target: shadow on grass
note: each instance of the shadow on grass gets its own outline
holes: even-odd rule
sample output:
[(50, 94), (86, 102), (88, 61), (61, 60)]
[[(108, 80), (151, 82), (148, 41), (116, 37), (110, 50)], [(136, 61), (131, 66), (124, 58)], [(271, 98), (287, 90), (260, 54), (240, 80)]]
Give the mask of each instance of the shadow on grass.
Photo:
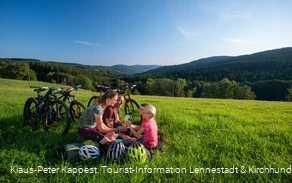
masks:
[(17, 152), (25, 152), (28, 154), (34, 154), (38, 155), (46, 160), (48, 164), (53, 164), (58, 163), (60, 157), (58, 157), (55, 147), (63, 145), (69, 143), (75, 143), (77, 138), (79, 137), (77, 130), (71, 129), (72, 128), (76, 128), (76, 124), (71, 126), (69, 131), (64, 137), (59, 134), (53, 133), (49, 133), (45, 132), (41, 125), (36, 129), (33, 130), (30, 126), (26, 126), (23, 124), (23, 120), (21, 115), (18, 116), (14, 116), (10, 118), (2, 118), (0, 122), (1, 123), (0, 136), (1, 134), (0, 143), (0, 150), (10, 151)]
[[(77, 132), (77, 122), (72, 122), (69, 132), (64, 136), (58, 134), (52, 133), (48, 133), (44, 131), (41, 125), (36, 129), (33, 130), (30, 126), (23, 125), (23, 121), (22, 116), (13, 116), (15, 117), (1, 119), (1, 125), (2, 127), (0, 132), (2, 137), (0, 140), (0, 148), (12, 154), (16, 153), (23, 154), (23, 158), (14, 157), (14, 158), (18, 164), (22, 161), (28, 161), (24, 156), (31, 156), (33, 162), (33, 157), (37, 157), (42, 163), (51, 165), (54, 164), (58, 164), (62, 161), (62, 157), (58, 153), (59, 147), (65, 144), (74, 143), (78, 141), (79, 136)], [(162, 151), (162, 143), (164, 143), (162, 139), (162, 135), (160, 132), (160, 140), (157, 148), (153, 149), (151, 153), (155, 154), (159, 151)]]

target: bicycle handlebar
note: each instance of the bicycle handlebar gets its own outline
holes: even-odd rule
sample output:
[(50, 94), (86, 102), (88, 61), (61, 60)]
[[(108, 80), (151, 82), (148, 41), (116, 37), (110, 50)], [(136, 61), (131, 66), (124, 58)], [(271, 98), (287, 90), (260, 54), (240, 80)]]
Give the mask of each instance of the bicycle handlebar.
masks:
[(132, 89), (137, 86), (135, 85), (130, 85), (128, 86)]
[(136, 85), (122, 85), (124, 86), (119, 86), (118, 88), (119, 90), (128, 89), (132, 90), (135, 86), (136, 88)]
[(35, 88), (34, 91), (41, 92), (41, 91), (52, 90), (59, 90), (57, 88), (53, 87), (49, 87), (35, 86), (30, 86), (30, 88)]
[(80, 88), (81, 88), (82, 85), (80, 84), (74, 87), (75, 91), (76, 90)]
[(98, 88), (102, 88), (109, 89), (111, 87), (102, 85), (97, 85)]
[(137, 86), (135, 85), (127, 85), (119, 86), (115, 88), (107, 86), (101, 85), (97, 85), (98, 88), (112, 89), (117, 90), (121, 90), (121, 88), (127, 88), (132, 89)]
[(62, 88), (61, 92), (64, 94), (66, 93), (70, 93), (71, 91), (76, 90), (76, 91), (80, 88), (81, 88), (82, 85), (80, 83), (79, 85), (75, 85), (77, 86), (71, 88), (65, 89)]

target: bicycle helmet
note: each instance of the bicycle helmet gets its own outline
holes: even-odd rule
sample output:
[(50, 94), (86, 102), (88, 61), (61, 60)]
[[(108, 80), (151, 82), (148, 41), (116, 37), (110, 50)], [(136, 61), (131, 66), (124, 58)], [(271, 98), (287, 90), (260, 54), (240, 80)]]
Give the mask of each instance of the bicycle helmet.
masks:
[(125, 145), (121, 142), (114, 142), (116, 141), (112, 142), (111, 143), (108, 148), (106, 158), (114, 161), (118, 160), (122, 157), (124, 156), (126, 149)]
[(97, 142), (90, 140), (86, 140), (83, 142), (81, 142), (85, 145), (92, 145), (96, 147), (99, 147), (99, 144)]
[(152, 155), (150, 151), (149, 150), (145, 148), (146, 150), (146, 160), (149, 161), (152, 159)]
[(91, 159), (95, 159), (99, 157), (100, 156), (100, 152), (98, 148), (96, 146), (90, 145), (85, 145), (81, 147), (79, 151), (79, 157), (83, 160)]
[(143, 144), (142, 144), (138, 142), (133, 142), (129, 147), (127, 153), (128, 157), (136, 162), (141, 163), (145, 163), (147, 158), (147, 154), (146, 149)]

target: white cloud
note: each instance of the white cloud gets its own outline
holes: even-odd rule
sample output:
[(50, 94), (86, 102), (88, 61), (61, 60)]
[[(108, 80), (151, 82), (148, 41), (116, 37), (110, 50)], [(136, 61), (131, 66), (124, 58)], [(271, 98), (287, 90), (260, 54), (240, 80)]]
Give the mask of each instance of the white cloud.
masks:
[(182, 34), (185, 39), (190, 40), (195, 40), (198, 36), (199, 35), (196, 31), (189, 29), (188, 28), (177, 25), (177, 29), (180, 33), (181, 34)]
[(248, 19), (252, 17), (251, 13), (247, 11), (242, 8), (243, 4), (241, 1), (231, 0), (223, 0), (219, 1), (213, 1), (215, 2), (209, 1), (200, 1), (198, 2), (198, 6), (202, 11), (215, 16), (219, 18), (225, 19), (225, 20), (237, 18), (246, 19)]
[(236, 43), (243, 44), (252, 44), (256, 42), (248, 39), (234, 38), (229, 38), (221, 37), (219, 36), (218, 38), (226, 42)]
[(75, 42), (80, 44), (94, 46), (102, 46), (100, 44), (88, 42), (85, 41), (75, 40)]

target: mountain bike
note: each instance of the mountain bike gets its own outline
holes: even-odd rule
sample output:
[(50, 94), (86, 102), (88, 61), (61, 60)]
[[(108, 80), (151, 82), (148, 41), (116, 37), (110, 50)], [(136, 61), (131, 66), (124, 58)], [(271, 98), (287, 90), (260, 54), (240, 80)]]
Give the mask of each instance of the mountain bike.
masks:
[(92, 96), (89, 100), (87, 106), (87, 107), (93, 104), (94, 102), (98, 97), (102, 95), (102, 93), (105, 93), (108, 89), (112, 89), (110, 87), (101, 85), (98, 85), (97, 88), (99, 92), (99, 95)]
[[(71, 119), (70, 111), (65, 103), (57, 98), (54, 91), (59, 89), (52, 87), (30, 86), (30, 88), (35, 88), (34, 91), (37, 92), (37, 97), (32, 97), (28, 98), (25, 104), (24, 109), (24, 125), (29, 125), (34, 129), (38, 129), (41, 124), (40, 121), (41, 119), (44, 131), (58, 134), (65, 135), (68, 131), (70, 127)], [(48, 91), (43, 95), (39, 94), (44, 91)]]
[(77, 90), (83, 85), (77, 85), (77, 86), (70, 88), (66, 89), (62, 89), (55, 93), (56, 94), (60, 93), (62, 94), (58, 99), (63, 101), (64, 103), (68, 102), (69, 106), (70, 113), (73, 120), (75, 121), (75, 119), (79, 119), (79, 118), (86, 107), (81, 102), (76, 99), (75, 95), (73, 95), (70, 93), (74, 90), (78, 91)]
[(130, 116), (130, 120), (133, 121), (140, 121), (141, 115), (140, 117), (139, 110), (139, 106), (137, 102), (133, 99), (131, 98), (130, 93), (130, 91), (137, 85), (130, 85), (120, 86), (116, 88), (112, 88), (107, 86), (99, 85), (97, 87), (99, 91), (100, 92), (98, 96), (92, 96), (89, 101), (88, 104), (88, 106), (92, 105), (97, 98), (102, 95), (102, 92), (104, 92), (109, 89), (112, 89), (123, 95), (125, 100), (124, 109), (125, 114), (131, 115)]

